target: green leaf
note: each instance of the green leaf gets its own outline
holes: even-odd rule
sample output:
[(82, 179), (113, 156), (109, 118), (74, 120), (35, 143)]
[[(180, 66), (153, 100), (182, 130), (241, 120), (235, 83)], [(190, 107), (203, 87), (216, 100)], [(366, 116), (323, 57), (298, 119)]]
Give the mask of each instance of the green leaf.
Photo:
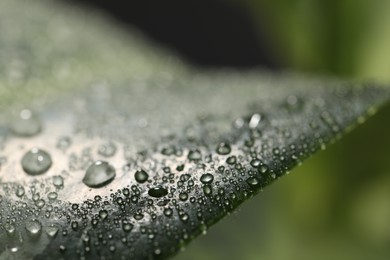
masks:
[(272, 74), (259, 71), (238, 72), (226, 70), (202, 71), (192, 68), (170, 54), (153, 46), (136, 33), (124, 33), (115, 25), (97, 16), (83, 13), (82, 9), (64, 6), (52, 1), (37, 1), (31, 6), (27, 0), (4, 0), (0, 5), (0, 96), (0, 176), (1, 180), (0, 199), (0, 256), (5, 259), (92, 258), (118, 259), (122, 257), (139, 259), (171, 256), (217, 221), (231, 212), (240, 204), (286, 173), (303, 160), (335, 140), (374, 113), (390, 99), (389, 90), (372, 84), (360, 84), (331, 79), (307, 78), (291, 74)]

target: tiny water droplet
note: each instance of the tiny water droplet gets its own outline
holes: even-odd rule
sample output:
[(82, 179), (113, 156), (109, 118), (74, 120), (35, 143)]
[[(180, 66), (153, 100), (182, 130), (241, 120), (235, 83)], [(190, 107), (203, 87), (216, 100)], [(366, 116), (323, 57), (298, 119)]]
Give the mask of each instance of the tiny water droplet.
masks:
[(39, 221), (34, 219), (27, 222), (25, 227), (29, 235), (36, 237), (36, 236), (40, 236), (42, 229), (42, 225)]
[(201, 157), (202, 159), (201, 154), (199, 150), (191, 150), (188, 155), (188, 159), (191, 161), (197, 161), (201, 159)]
[(124, 221), (122, 224), (122, 227), (123, 231), (128, 232), (129, 232), (133, 229), (133, 225), (130, 223)]
[(58, 232), (59, 228), (54, 225), (50, 225), (52, 226), (48, 226), (46, 229), (46, 232), (49, 237), (55, 237)]
[(107, 210), (100, 210), (99, 213), (99, 217), (103, 220), (107, 218), (108, 214)]
[(173, 212), (173, 210), (171, 208), (167, 208), (163, 210), (165, 211), (163, 212), (165, 216), (170, 217), (172, 216)]
[(212, 193), (212, 189), (211, 185), (204, 185), (203, 187), (203, 191), (206, 196), (210, 196)]
[(153, 197), (158, 198), (165, 196), (168, 194), (168, 190), (164, 188), (159, 186), (160, 187), (156, 187), (149, 189), (148, 194)]
[(62, 187), (63, 185), (63, 180), (62, 176), (53, 176), (52, 181), (53, 181), (53, 185), (58, 188)]
[(52, 164), (52, 160), (50, 155), (45, 151), (37, 148), (32, 148), (31, 150), (24, 155), (21, 161), (22, 167), (24, 171), (28, 174), (33, 176), (42, 174), (49, 170)]
[(143, 183), (147, 181), (149, 176), (144, 170), (138, 170), (140, 171), (136, 171), (135, 174), (135, 180), (139, 183)]
[(188, 198), (188, 194), (185, 192), (183, 192), (179, 194), (179, 199), (182, 201), (186, 201)]
[(100, 146), (99, 146), (98, 150), (98, 154), (99, 154), (105, 157), (111, 157), (116, 154), (117, 149), (116, 145), (114, 143), (110, 142), (109, 142)]
[(23, 187), (22, 186), (18, 186), (18, 187), (15, 194), (17, 195), (15, 196), (22, 197), (25, 193), (25, 191)]
[(205, 173), (207, 174), (204, 174), (200, 177), (200, 181), (204, 184), (208, 184), (212, 182), (213, 182), (214, 178), (215, 177), (211, 174), (209, 173)]
[(87, 170), (85, 175), (83, 179), (83, 183), (89, 187), (93, 188), (97, 188), (102, 187), (106, 185), (112, 181), (115, 178), (116, 174), (114, 167), (109, 164), (108, 162), (102, 161), (98, 160), (100, 161), (95, 161)]
[(252, 188), (256, 188), (260, 186), (260, 184), (259, 180), (255, 177), (249, 177), (246, 181), (248, 185)]
[(29, 137), (33, 136), (37, 134), (41, 131), (42, 127), (42, 125), (41, 121), (36, 114), (34, 114), (31, 110), (27, 109), (22, 109), (24, 110), (21, 110), (17, 117), (14, 118), (10, 125), (11, 131), (16, 135), (24, 137)]
[(229, 144), (223, 142), (219, 144), (216, 151), (217, 151), (218, 154), (222, 155), (226, 155), (230, 153), (231, 152), (231, 148)]

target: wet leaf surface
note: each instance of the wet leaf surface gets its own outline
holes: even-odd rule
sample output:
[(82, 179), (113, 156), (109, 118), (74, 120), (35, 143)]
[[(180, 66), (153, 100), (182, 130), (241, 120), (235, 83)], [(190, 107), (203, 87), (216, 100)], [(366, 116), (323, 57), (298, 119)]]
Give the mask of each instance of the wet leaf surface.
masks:
[(372, 84), (359, 84), (330, 79), (306, 78), (291, 74), (272, 74), (259, 71), (237, 72), (225, 70), (215, 71), (200, 71), (185, 64), (170, 54), (153, 46), (136, 33), (122, 33), (118, 27), (98, 16), (83, 13), (81, 9), (59, 5), (52, 1), (37, 1), (33, 6), (24, 0), (15, 1), (7, 0), (0, 3), (0, 30), (5, 37), (0, 37), (0, 107), (2, 111), (0, 118), (0, 258), (5, 259), (79, 259), (164, 258), (173, 254), (243, 202), (286, 173), (312, 154), (339, 138), (357, 124), (362, 123), (389, 99), (389, 90)]

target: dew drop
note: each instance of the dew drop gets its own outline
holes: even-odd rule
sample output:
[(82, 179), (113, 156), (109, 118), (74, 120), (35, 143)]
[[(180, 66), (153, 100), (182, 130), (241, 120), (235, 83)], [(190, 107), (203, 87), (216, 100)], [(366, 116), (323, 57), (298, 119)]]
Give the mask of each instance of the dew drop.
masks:
[(186, 213), (184, 213), (179, 216), (179, 217), (181, 221), (186, 222), (189, 220), (189, 215)]
[(24, 155), (21, 161), (22, 167), (24, 171), (28, 174), (33, 176), (42, 174), (49, 170), (52, 164), (52, 160), (50, 155), (46, 152), (43, 150), (36, 148), (32, 148), (31, 150)]
[(33, 236), (35, 237), (40, 236), (42, 229), (42, 225), (39, 221), (34, 219), (27, 222), (25, 227), (29, 235)]
[(170, 217), (172, 216), (173, 212), (174, 211), (170, 208), (166, 208), (166, 210), (165, 208), (163, 212), (165, 216)]
[(214, 178), (215, 177), (211, 174), (209, 173), (205, 173), (207, 174), (204, 174), (200, 177), (200, 181), (204, 184), (208, 184), (212, 182), (213, 182)]
[(93, 188), (97, 188), (102, 187), (106, 185), (112, 181), (115, 178), (116, 174), (114, 167), (112, 166), (108, 163), (104, 161), (95, 161), (87, 170), (85, 175), (83, 179), (83, 183), (89, 187)]
[(201, 154), (199, 150), (193, 150), (191, 151), (190, 151), (188, 155), (188, 159), (191, 161), (197, 161), (201, 159)]
[(183, 192), (179, 194), (179, 199), (182, 201), (186, 201), (188, 198), (188, 194), (185, 192)]
[(99, 213), (99, 217), (103, 220), (107, 218), (108, 217), (108, 213), (107, 210), (100, 210)]
[(249, 177), (246, 181), (248, 185), (252, 188), (256, 188), (260, 186), (260, 184), (259, 180), (255, 177)]
[(263, 174), (268, 172), (268, 166), (266, 165), (261, 165), (258, 167), (258, 171)]
[(100, 146), (99, 146), (98, 150), (98, 154), (99, 154), (105, 157), (111, 157), (116, 154), (117, 149), (116, 145), (114, 143), (110, 142), (109, 142)]
[(59, 228), (54, 225), (50, 225), (52, 226), (48, 226), (45, 231), (46, 231), (46, 234), (50, 237), (55, 237), (58, 232)]
[(206, 196), (210, 196), (212, 193), (212, 189), (211, 185), (207, 185), (203, 186), (203, 191)]
[(57, 144), (57, 148), (64, 151), (65, 150), (70, 147), (71, 143), (71, 141), (70, 137), (64, 136), (59, 138)]
[(18, 186), (18, 187), (15, 194), (17, 195), (15, 196), (22, 197), (25, 193), (25, 191), (23, 187), (22, 186)]
[(150, 189), (149, 188), (148, 194), (153, 197), (158, 198), (165, 196), (168, 194), (168, 190), (162, 187), (155, 187)]
[(53, 180), (53, 185), (58, 188), (62, 187), (63, 185), (63, 178), (60, 176), (53, 176), (52, 182)]
[(123, 231), (128, 232), (129, 232), (133, 229), (133, 225), (132, 224), (125, 221), (123, 221), (122, 226)]
[(135, 180), (139, 183), (143, 183), (147, 181), (149, 176), (144, 170), (138, 170), (140, 171), (136, 171), (135, 174)]
[(216, 151), (217, 151), (218, 154), (222, 155), (226, 155), (230, 153), (231, 152), (231, 148), (229, 144), (223, 142), (219, 144)]
[(31, 110), (27, 109), (22, 109), (24, 110), (21, 110), (17, 117), (14, 118), (10, 125), (11, 131), (16, 135), (25, 137), (29, 137), (33, 136), (37, 134), (41, 131), (42, 127), (42, 125), (41, 121), (36, 114), (34, 114)]

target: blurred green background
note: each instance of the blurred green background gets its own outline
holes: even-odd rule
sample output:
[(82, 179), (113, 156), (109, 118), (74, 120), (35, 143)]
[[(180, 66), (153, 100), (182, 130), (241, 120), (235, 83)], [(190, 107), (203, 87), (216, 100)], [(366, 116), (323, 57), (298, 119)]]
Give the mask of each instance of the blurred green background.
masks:
[[(390, 259), (390, 107), (388, 106), (364, 124), (335, 144), (306, 161), (289, 175), (267, 188), (262, 193), (245, 203), (235, 212), (210, 229), (207, 235), (194, 240), (176, 259), (321, 259)], [(235, 0), (234, 4), (244, 6), (249, 12), (261, 32), (266, 34), (274, 56), (284, 67), (308, 73), (329, 74), (344, 78), (372, 80), (386, 84), (390, 83), (390, 1), (380, 0), (368, 1), (338, 0), (318, 1), (262, 0)]]

